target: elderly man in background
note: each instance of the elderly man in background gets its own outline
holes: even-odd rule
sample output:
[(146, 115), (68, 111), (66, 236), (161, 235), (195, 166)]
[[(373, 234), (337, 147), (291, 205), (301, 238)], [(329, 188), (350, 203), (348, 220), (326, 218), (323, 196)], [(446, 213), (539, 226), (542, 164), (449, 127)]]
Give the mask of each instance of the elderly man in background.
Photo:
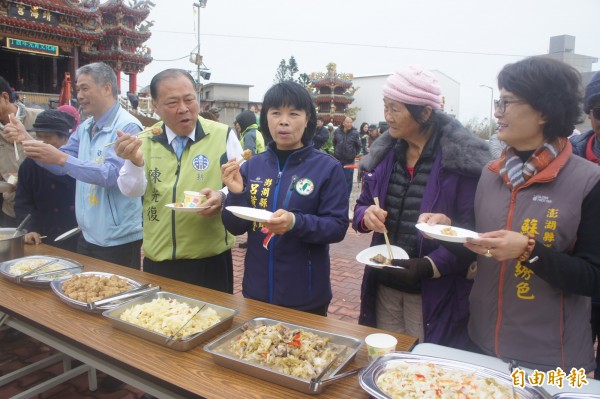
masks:
[(16, 223), (14, 206), (17, 177), (19, 166), (25, 157), (22, 147), (19, 145), (15, 147), (13, 143), (14, 140), (8, 139), (4, 133), (5, 125), (10, 123), (10, 114), (14, 115), (27, 129), (31, 129), (37, 116), (41, 110), (27, 108), (21, 103), (15, 101), (15, 97), (9, 83), (4, 78), (0, 76), (0, 132), (3, 132), (0, 136), (0, 182), (7, 182), (15, 185), (14, 189), (3, 192), (2, 211), (0, 215), (0, 226), (5, 227), (16, 227)]
[[(124, 194), (131, 197), (143, 197), (144, 258), (143, 265), (144, 271), (233, 294), (233, 266), (231, 249), (236, 239), (226, 230), (221, 219), (221, 212), (225, 198), (221, 179), (221, 164), (232, 158), (239, 159), (242, 149), (235, 133), (224, 124), (198, 117), (199, 106), (194, 80), (188, 72), (178, 69), (168, 69), (158, 74), (152, 79), (150, 87), (154, 111), (161, 117), (162, 121), (156, 124), (158, 134), (147, 137), (137, 137), (122, 133), (115, 145), (118, 155), (126, 160), (117, 183)], [(189, 208), (177, 209), (177, 203), (183, 200), (185, 191), (197, 191), (206, 196), (206, 200), (196, 213), (181, 212)]]
[[(15, 204), (15, 211), (18, 224), (29, 214), (32, 216), (27, 226), (28, 233), (24, 237), (26, 244), (42, 244), (42, 236), (47, 236), (47, 243), (71, 251), (76, 251), (77, 236), (54, 243), (55, 238), (77, 225), (75, 213), (75, 196), (76, 182), (72, 177), (67, 175), (59, 176), (55, 175), (38, 165), (31, 158), (26, 158), (21, 165), (18, 172), (18, 180)], [(39, 114), (33, 126), (38, 138), (44, 142), (59, 148), (66, 144), (76, 122), (75, 118), (66, 112), (50, 109)]]
[(117, 85), (116, 76), (111, 67), (103, 63), (92, 63), (79, 68), (76, 81), (77, 99), (83, 111), (89, 118), (80, 124), (76, 131), (71, 135), (66, 145), (58, 149), (48, 143), (32, 140), (21, 123), (11, 120), (10, 137), (21, 141), (26, 155), (54, 174), (71, 176), (77, 180), (75, 209), (78, 223), (82, 232), (77, 245), (77, 252), (89, 256), (134, 268), (140, 268), (140, 253), (142, 233), (141, 218), (141, 205), (140, 200), (123, 196), (117, 185), (118, 173), (125, 160), (116, 156), (114, 147), (108, 144), (117, 139), (117, 131), (136, 133), (141, 131), (142, 126), (139, 121), (120, 106), (117, 100)]

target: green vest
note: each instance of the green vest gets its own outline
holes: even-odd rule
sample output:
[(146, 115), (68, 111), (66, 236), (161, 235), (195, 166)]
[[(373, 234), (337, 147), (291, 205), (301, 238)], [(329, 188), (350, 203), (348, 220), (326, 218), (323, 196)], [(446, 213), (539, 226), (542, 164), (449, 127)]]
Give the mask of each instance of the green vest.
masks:
[(199, 118), (196, 128), (195, 141), (188, 140), (185, 149), (179, 162), (167, 138), (162, 121), (156, 124), (163, 129), (163, 133), (143, 141), (142, 147), (145, 163), (145, 171), (148, 184), (143, 199), (143, 227), (144, 237), (143, 246), (145, 256), (154, 261), (160, 261), (180, 259), (200, 259), (217, 255), (231, 248), (235, 242), (234, 236), (227, 232), (221, 220), (221, 213), (208, 217), (192, 213), (174, 211), (166, 207), (167, 204), (184, 201), (184, 191), (199, 191), (204, 188), (218, 190), (222, 189), (221, 170), (221, 158), (226, 152), (226, 145), (229, 128), (221, 123)]
[(241, 139), (243, 144), (243, 139), (246, 133), (254, 128), (256, 136), (255, 138), (256, 148), (255, 154), (263, 153), (266, 149), (264, 141), (262, 134), (258, 129), (258, 125), (257, 124), (253, 124), (249, 126), (248, 126), (241, 135)]

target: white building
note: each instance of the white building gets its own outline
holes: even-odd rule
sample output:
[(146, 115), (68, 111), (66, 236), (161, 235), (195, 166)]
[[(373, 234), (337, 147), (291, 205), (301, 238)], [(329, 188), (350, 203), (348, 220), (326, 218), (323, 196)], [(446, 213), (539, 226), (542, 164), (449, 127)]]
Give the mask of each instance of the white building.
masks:
[(260, 103), (253, 102), (249, 101), (249, 92), (252, 85), (221, 83), (209, 83), (202, 86), (202, 90), (200, 102), (201, 107), (200, 111), (208, 111), (215, 108), (219, 110), (219, 121), (232, 126), (236, 116), (243, 111), (250, 109), (256, 113), (260, 111)]
[[(357, 89), (354, 95), (355, 101), (349, 106), (361, 108), (357, 115), (355, 126), (358, 127), (363, 121), (373, 125), (385, 121), (383, 111), (383, 98), (382, 89), (389, 74), (384, 75), (376, 75), (356, 77), (353, 78), (353, 86)], [(439, 82), (444, 103), (444, 111), (453, 116), (457, 116), (459, 112), (460, 87), (460, 83), (443, 73), (437, 70), (432, 70)]]
[[(583, 88), (585, 88), (590, 81), (592, 77), (596, 72), (592, 70), (592, 65), (598, 62), (598, 58), (575, 53), (575, 37), (568, 35), (562, 35), (558, 36), (550, 37), (549, 53), (544, 55), (564, 62), (570, 65), (579, 71), (581, 75)], [(591, 129), (591, 123), (588, 116), (586, 114), (582, 123), (575, 127), (581, 132), (584, 132)]]

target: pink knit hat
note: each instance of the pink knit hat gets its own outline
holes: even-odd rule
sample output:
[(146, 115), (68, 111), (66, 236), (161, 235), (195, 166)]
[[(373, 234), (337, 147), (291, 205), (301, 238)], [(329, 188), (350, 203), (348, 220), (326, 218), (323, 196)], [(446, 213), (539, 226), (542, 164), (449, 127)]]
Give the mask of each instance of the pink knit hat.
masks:
[(436, 76), (419, 65), (409, 65), (409, 66), (396, 72), (388, 77), (383, 88), (383, 93), (384, 97), (407, 104), (418, 105), (428, 105), (435, 109), (441, 109), (441, 99), (440, 95), (441, 91)]

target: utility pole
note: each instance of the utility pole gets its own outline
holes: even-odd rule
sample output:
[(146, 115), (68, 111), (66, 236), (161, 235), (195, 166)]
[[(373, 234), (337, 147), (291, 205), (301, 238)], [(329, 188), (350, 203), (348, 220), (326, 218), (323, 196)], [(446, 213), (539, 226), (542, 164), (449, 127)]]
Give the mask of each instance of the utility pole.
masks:
[(203, 62), (201, 54), (201, 49), (200, 44), (201, 46), (200, 35), (200, 8), (206, 8), (207, 0), (200, 0), (192, 5), (197, 9), (197, 53), (196, 51), (194, 62), (197, 66), (197, 92), (198, 102), (201, 103), (201, 89), (202, 87), (200, 79), (201, 79), (201, 69)]

